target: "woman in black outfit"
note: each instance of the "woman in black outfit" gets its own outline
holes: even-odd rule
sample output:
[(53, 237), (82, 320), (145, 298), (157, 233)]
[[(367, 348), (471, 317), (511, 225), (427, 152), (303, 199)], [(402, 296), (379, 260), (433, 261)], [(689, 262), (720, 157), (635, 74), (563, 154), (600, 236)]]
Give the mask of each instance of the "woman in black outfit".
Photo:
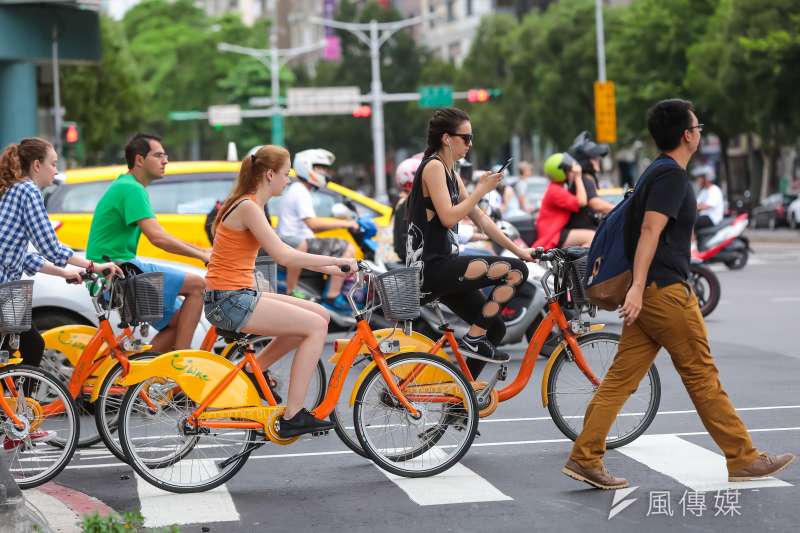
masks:
[[(532, 261), (530, 250), (518, 247), (476, 206), (482, 197), (497, 186), (503, 178), (503, 173), (486, 173), (481, 176), (473, 192), (468, 194), (463, 182), (454, 170), (456, 162), (468, 153), (472, 142), (472, 130), (468, 115), (458, 108), (443, 108), (437, 110), (429, 121), (425, 154), (415, 176), (408, 202), (409, 212), (406, 265), (422, 267), (422, 291), (438, 299), (472, 326), (459, 344), (460, 351), (470, 358), (469, 366), (473, 376), (478, 376), (486, 362), (502, 363), (509, 359), (509, 355), (495, 348), (505, 336), (505, 326), (499, 314), (501, 307), (512, 298), (517, 288), (527, 277), (527, 268), (524, 261)], [(503, 257), (459, 255), (457, 223), (467, 215), (491, 239), (521, 259)], [(489, 286), (495, 287), (487, 300), (480, 289)]]

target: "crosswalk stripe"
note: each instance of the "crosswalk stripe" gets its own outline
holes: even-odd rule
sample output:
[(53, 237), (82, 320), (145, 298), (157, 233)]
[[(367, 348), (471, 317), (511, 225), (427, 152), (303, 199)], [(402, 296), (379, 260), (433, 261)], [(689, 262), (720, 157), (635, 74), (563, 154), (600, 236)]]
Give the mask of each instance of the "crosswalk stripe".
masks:
[(712, 492), (717, 490), (763, 488), (768, 487), (791, 487), (791, 484), (775, 478), (767, 478), (763, 480), (742, 482), (728, 482), (727, 468), (724, 457), (705, 448), (674, 435), (645, 435), (628, 445), (615, 450), (634, 459), (651, 469), (670, 477), (697, 492)]
[[(155, 487), (137, 475), (136, 480), (141, 507), (141, 513), (144, 518), (144, 527), (160, 527), (185, 524), (198, 523), (230, 522), (239, 521), (240, 516), (230, 494), (224, 485), (207, 492), (184, 494), (177, 494), (164, 491)], [(204, 469), (210, 471), (217, 468), (214, 460), (207, 460)], [(197, 461), (192, 462), (196, 464), (186, 464), (186, 469), (197, 469)]]
[[(514, 500), (503, 493), (482, 477), (463, 465), (459, 463), (439, 475), (423, 478), (408, 478), (395, 475), (379, 468), (383, 474), (406, 493), (412, 501), (421, 506), (441, 505)], [(420, 456), (423, 463), (426, 455), (433, 456), (437, 455), (444, 456), (444, 452), (435, 448)]]

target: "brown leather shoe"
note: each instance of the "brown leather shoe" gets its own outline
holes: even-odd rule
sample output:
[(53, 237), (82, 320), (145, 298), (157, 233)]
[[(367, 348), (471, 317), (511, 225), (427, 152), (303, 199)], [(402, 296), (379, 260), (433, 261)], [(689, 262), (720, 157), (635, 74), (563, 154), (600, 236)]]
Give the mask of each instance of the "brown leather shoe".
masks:
[(584, 482), (596, 488), (604, 490), (620, 489), (628, 487), (628, 480), (621, 478), (616, 478), (609, 473), (604, 466), (598, 469), (587, 469), (582, 467), (577, 463), (570, 459), (562, 469), (562, 473), (573, 479)]
[(793, 453), (787, 453), (779, 455), (770, 455), (766, 453), (761, 453), (759, 458), (749, 465), (740, 469), (733, 471), (729, 471), (729, 482), (747, 481), (760, 479), (772, 476), (780, 472), (790, 465), (796, 459)]

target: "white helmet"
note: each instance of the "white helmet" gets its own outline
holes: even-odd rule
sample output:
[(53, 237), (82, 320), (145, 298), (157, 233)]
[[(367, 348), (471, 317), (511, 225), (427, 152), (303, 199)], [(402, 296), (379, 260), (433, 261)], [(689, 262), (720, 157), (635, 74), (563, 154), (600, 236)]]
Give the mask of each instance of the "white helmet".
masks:
[(314, 166), (319, 166), (332, 167), (335, 160), (334, 154), (329, 151), (322, 149), (308, 149), (295, 154), (293, 167), (297, 175), (297, 177), (307, 182), (314, 187), (323, 189), (326, 185), (328, 177), (324, 173), (314, 170)]
[(395, 179), (398, 190), (408, 192), (411, 190), (416, 172), (422, 160), (421, 155), (423, 154), (418, 154), (404, 160), (396, 166)]

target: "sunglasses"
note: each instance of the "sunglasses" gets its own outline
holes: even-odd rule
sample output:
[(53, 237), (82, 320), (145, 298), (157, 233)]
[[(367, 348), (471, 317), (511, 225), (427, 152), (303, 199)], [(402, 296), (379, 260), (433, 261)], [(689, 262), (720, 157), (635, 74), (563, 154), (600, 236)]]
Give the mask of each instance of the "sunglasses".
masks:
[(468, 145), (472, 143), (473, 138), (473, 134), (469, 133), (458, 133), (452, 132), (454, 133), (449, 133), (450, 135), (455, 137), (459, 137)]

